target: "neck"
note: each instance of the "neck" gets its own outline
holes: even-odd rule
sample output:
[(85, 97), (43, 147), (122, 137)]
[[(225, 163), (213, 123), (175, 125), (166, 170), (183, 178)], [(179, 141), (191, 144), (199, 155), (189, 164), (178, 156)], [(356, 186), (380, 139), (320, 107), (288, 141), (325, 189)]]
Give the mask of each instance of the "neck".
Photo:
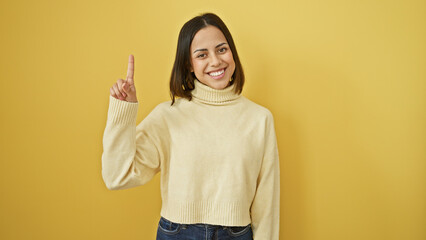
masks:
[(216, 105), (226, 105), (231, 103), (238, 99), (241, 95), (235, 93), (235, 84), (229, 85), (223, 89), (215, 89), (211, 87), (200, 82), (199, 80), (195, 79), (194, 82), (194, 88), (191, 92), (192, 96), (194, 100), (209, 104)]

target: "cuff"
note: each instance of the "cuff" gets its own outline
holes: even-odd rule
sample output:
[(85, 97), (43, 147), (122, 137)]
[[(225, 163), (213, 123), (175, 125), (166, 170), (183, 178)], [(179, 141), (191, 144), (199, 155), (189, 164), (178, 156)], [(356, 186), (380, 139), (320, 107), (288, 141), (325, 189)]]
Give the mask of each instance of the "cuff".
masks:
[(139, 102), (129, 102), (117, 99), (110, 95), (109, 96), (109, 101), (108, 118), (108, 122), (123, 124), (136, 124), (136, 121)]

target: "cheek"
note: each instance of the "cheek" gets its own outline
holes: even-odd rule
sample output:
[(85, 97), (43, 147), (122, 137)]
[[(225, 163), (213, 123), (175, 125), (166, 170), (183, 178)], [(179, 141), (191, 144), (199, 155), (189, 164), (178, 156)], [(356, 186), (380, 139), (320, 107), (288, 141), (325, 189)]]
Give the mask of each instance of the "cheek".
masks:
[(235, 69), (235, 63), (232, 57), (231, 57), (228, 62), (230, 68), (233, 72)]
[(203, 63), (200, 61), (194, 61), (193, 64), (194, 72), (203, 72), (205, 67)]
[(235, 65), (235, 64), (232, 53), (226, 55), (226, 61), (229, 62), (227, 63), (231, 65)]
[(229, 64), (228, 68), (229, 67), (231, 71), (231, 74), (233, 74), (235, 70), (235, 62), (232, 55), (231, 54), (227, 60), (227, 63)]

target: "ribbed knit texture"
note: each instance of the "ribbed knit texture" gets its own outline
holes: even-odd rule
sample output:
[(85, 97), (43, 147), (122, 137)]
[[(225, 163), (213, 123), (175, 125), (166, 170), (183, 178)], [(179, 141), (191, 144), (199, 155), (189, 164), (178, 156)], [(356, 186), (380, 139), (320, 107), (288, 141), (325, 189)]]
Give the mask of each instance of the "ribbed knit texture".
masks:
[(138, 103), (130, 103), (110, 97), (107, 122), (103, 138), (102, 175), (107, 188), (112, 190), (123, 189), (144, 185), (154, 177), (156, 173), (161, 172), (161, 190), (162, 204), (161, 215), (171, 221), (187, 224), (201, 223), (228, 226), (245, 226), (251, 222), (255, 240), (279, 240), (280, 180), (279, 159), (273, 117), (268, 109), (253, 102), (241, 95), (235, 94), (233, 85), (221, 90), (216, 90), (196, 80), (191, 102), (183, 98), (178, 98), (172, 107), (170, 101), (160, 103), (136, 126)]
[(115, 103), (110, 105), (110, 113), (108, 116), (108, 121), (111, 122), (121, 124), (135, 124), (136, 122), (137, 113), (138, 109), (138, 103), (135, 103), (123, 101), (115, 101), (113, 102)]
[(219, 89), (214, 89), (206, 85), (205, 85), (197, 80), (195, 80), (194, 83), (195, 87), (193, 91), (191, 93), (194, 99), (207, 104), (218, 105), (226, 105), (235, 100), (242, 96), (240, 95), (236, 95), (234, 91), (236, 86), (235, 84), (231, 85), (224, 89), (218, 90)]

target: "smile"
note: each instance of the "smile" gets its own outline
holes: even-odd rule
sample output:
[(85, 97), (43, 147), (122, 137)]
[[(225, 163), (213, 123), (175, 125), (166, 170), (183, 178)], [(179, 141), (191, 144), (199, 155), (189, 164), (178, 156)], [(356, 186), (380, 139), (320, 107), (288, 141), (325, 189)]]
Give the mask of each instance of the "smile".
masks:
[(214, 76), (218, 76), (224, 73), (224, 69), (221, 70), (216, 72), (213, 72), (209, 73), (209, 75)]
[(218, 80), (216, 79), (221, 79), (224, 75), (224, 73), (226, 69), (227, 68), (223, 68), (223, 69), (216, 71), (208, 73), (208, 75), (212, 77), (212, 78)]

